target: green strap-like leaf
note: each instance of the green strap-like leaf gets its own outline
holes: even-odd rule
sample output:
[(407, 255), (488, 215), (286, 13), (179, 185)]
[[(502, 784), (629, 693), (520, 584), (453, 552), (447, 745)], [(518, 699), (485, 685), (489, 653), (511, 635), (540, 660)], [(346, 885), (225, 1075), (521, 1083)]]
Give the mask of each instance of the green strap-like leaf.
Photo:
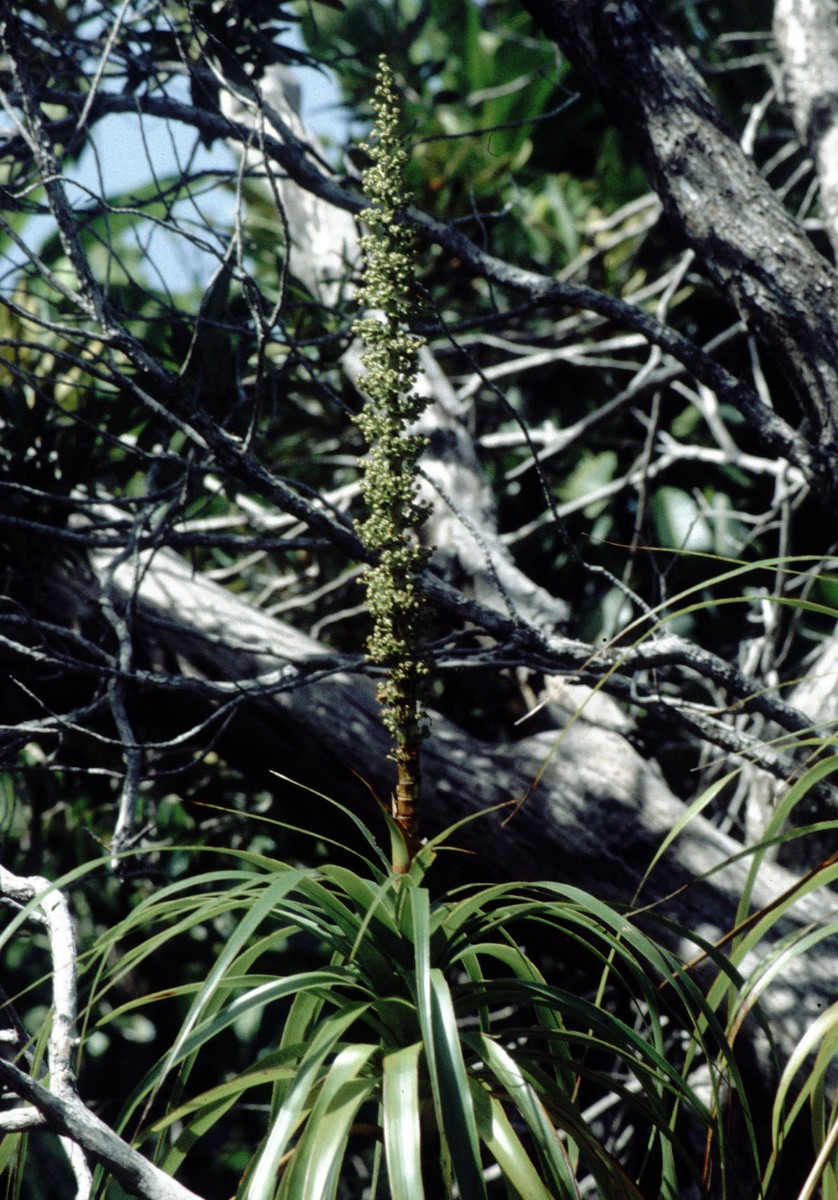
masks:
[(307, 1109), (313, 1107), (316, 1089), (321, 1080), (323, 1063), (366, 1006), (355, 1005), (341, 1011), (322, 1023), (301, 1060), (296, 1078), (277, 1114), (257, 1161), (246, 1191), (246, 1200), (268, 1200), (274, 1196), (280, 1163)]
[(485, 1035), (480, 1036), (480, 1050), (486, 1064), (529, 1129), (540, 1156), (554, 1184), (572, 1188), (573, 1181), (568, 1152), (560, 1143), (557, 1132), (544, 1107), (512, 1056), (493, 1039)]
[(171, 1065), (175, 1065), (192, 1053), (254, 1008), (263, 1008), (268, 1004), (308, 990), (327, 989), (337, 986), (346, 986), (352, 982), (344, 972), (328, 968), (321, 968), (314, 971), (306, 972), (261, 984), (238, 997), (211, 1018), (201, 1023), (180, 1045), (177, 1056), (171, 1059)]
[(161, 1080), (181, 1056), (184, 1045), (212, 999), (221, 980), (249, 939), (284, 896), (296, 886), (306, 875), (305, 870), (290, 870), (269, 883), (262, 895), (245, 914), (214, 964), (196, 997), (171, 1049), (161, 1075)]
[(440, 1132), (448, 1148), (461, 1195), (472, 1200), (486, 1200), (486, 1190), (482, 1170), (479, 1138), (452, 998), (447, 982), (439, 969), (433, 967), (430, 972), (431, 1000), (431, 1031), (435, 1072), (432, 1081), (437, 1100), (437, 1110), (441, 1115)]
[(348, 1136), (360, 1106), (376, 1087), (377, 1080), (362, 1073), (376, 1049), (376, 1045), (359, 1043), (348, 1046), (336, 1056), (323, 1081), (313, 1107), (307, 1118), (304, 1131), (295, 1149), (287, 1175), (284, 1179), (280, 1195), (289, 1200), (333, 1200), (341, 1172)]
[[(480, 1135), (506, 1180), (515, 1190), (517, 1194), (529, 1200), (557, 1200), (556, 1193), (547, 1187), (516, 1133), (499, 1100), (491, 1096), (478, 1080), (470, 1079), (470, 1088)], [(575, 1194), (568, 1190), (567, 1195)]]
[(421, 1167), (421, 1140), (419, 1090), (419, 1065), (422, 1047), (420, 1042), (387, 1054), (383, 1062), (383, 1085), (382, 1104), (384, 1139), (388, 1177), (392, 1200), (424, 1200)]

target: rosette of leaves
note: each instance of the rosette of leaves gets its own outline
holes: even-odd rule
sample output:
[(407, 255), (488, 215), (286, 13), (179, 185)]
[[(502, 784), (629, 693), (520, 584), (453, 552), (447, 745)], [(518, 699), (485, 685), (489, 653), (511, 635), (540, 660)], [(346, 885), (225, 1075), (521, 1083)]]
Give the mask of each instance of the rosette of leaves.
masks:
[[(424, 878), (448, 832), (422, 847), (405, 874), (395, 874), (371, 835), (348, 809), (334, 807), (359, 829), (370, 847), (356, 871), (333, 863), (313, 871), (240, 850), (231, 862), (154, 892), (99, 948), (109, 965), (98, 984), (103, 997), (125, 973), (141, 971), (149, 955), (175, 956), (177, 941), (205, 927), (227, 929), (216, 962), (206, 979), (133, 999), (107, 1013), (105, 1027), (185, 1001), (189, 1005), (169, 1052), (131, 1097), (122, 1116), (140, 1144), (154, 1143), (157, 1161), (167, 1172), (188, 1174), (193, 1155), (221, 1163), (223, 1147), (241, 1146), (237, 1181), (229, 1163), (222, 1184), (240, 1200), (329, 1200), (365, 1196), (373, 1200), (523, 1200), (570, 1200), (584, 1194), (640, 1200), (643, 1195), (684, 1196), (712, 1166), (730, 1179), (729, 1195), (746, 1194), (735, 1165), (726, 1168), (717, 1155), (724, 1146), (725, 1098), (735, 1095), (750, 1129), (752, 1120), (720, 1016), (676, 958), (624, 913), (575, 888), (553, 882), (458, 888), (433, 901)], [(531, 939), (574, 948), (578, 965), (603, 983), (583, 995), (569, 979), (550, 980), (522, 945)], [(250, 1065), (201, 1088), (208, 1064), (234, 1062), (236, 1035), (256, 1029), (259, 1051)], [(595, 1114), (613, 1109), (644, 1149), (638, 1162), (627, 1163)], [(707, 1146), (707, 1162), (695, 1158), (693, 1137)], [(156, 1097), (171, 1095), (163, 1115), (153, 1114)], [(278, 952), (291, 966), (280, 974), (271, 968)]]
[(362, 178), (369, 205), (361, 215), (368, 231), (360, 238), (366, 264), (357, 299), (366, 311), (353, 328), (364, 344), (362, 385), (368, 399), (356, 419), (370, 449), (363, 463), (362, 491), (369, 511), (358, 532), (377, 560), (365, 573), (367, 604), (374, 623), (367, 647), (369, 660), (386, 668), (387, 676), (378, 691), (384, 722), (394, 738), (398, 779), (392, 811), (404, 840), (402, 870), (418, 848), (419, 749), (424, 732), (423, 694), (428, 669), (420, 654), (423, 622), (423, 599), (418, 580), (428, 557), (416, 538), (426, 510), (417, 498), (416, 479), (418, 460), (426, 440), (410, 431), (427, 402), (414, 391), (421, 338), (408, 331), (417, 309), (413, 283), (416, 271), (415, 234), (399, 217), (411, 202), (403, 178), (408, 155), (399, 129), (400, 111), (392, 72), (382, 56), (372, 103), (376, 118), (370, 141), (362, 146), (371, 161)]

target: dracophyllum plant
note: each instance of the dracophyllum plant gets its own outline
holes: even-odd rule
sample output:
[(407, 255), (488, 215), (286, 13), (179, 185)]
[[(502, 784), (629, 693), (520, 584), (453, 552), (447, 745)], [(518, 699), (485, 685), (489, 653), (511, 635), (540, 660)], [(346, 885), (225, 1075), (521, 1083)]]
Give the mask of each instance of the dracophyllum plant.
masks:
[[(242, 1158), (223, 1186), (239, 1200), (574, 1200), (582, 1194), (625, 1198), (752, 1195), (762, 1169), (750, 1101), (724, 1024), (729, 996), (738, 996), (743, 979), (714, 946), (705, 947), (720, 975), (709, 995), (670, 950), (673, 925), (648, 909), (641, 928), (632, 914), (558, 881), (464, 885), (434, 897), (425, 881), (436, 855), (476, 813), (420, 846), (417, 827), (418, 755), (423, 729), (422, 600), (418, 580), (427, 559), (416, 536), (424, 513), (416, 495), (416, 466), (423, 442), (410, 431), (423, 406), (414, 389), (419, 339), (410, 334), (415, 245), (399, 216), (409, 202), (402, 183), (405, 161), (392, 73), (382, 61), (373, 104), (377, 118), (368, 149), (365, 272), (357, 331), (363, 340), (367, 403), (358, 421), (370, 447), (362, 481), (369, 513), (360, 530), (375, 560), (365, 579), (374, 626), (367, 653), (386, 675), (379, 693), (399, 772), (390, 826), (401, 830), (402, 850), (388, 857), (357, 813), (332, 798), (333, 814), (346, 830), (313, 835), (337, 854), (313, 868), (247, 850), (201, 848), (219, 863), (154, 891), (102, 940), (90, 1009), (102, 1006), (125, 973), (139, 973), (148, 955), (171, 954), (177, 939), (211, 929), (219, 944), (207, 977), (107, 1007), (101, 1028), (175, 1003), (187, 1008), (169, 1050), (127, 1101), (122, 1119), (170, 1174), (188, 1167), (195, 1149), (235, 1143)], [(246, 1043), (249, 1029), (260, 1054), (201, 1087), (207, 1063), (231, 1061)], [(748, 1132), (743, 1159), (729, 1162), (725, 1153), (728, 1111), (733, 1107)], [(777, 1112), (777, 1141), (787, 1133)], [(260, 824), (286, 826), (261, 815)]]
[(417, 463), (426, 440), (410, 430), (427, 403), (415, 390), (418, 351), (423, 340), (408, 329), (417, 309), (414, 286), (416, 267), (415, 233), (398, 216), (410, 203), (404, 177), (407, 154), (399, 128), (400, 112), (391, 69), (382, 57), (372, 104), (376, 118), (370, 140), (363, 146), (372, 161), (362, 178), (369, 205), (361, 215), (367, 230), (361, 239), (366, 264), (358, 298), (366, 313), (353, 326), (363, 343), (365, 405), (356, 419), (370, 448), (363, 462), (362, 490), (369, 514), (360, 527), (361, 538), (377, 559), (365, 574), (367, 601), (374, 624), (367, 648), (369, 659), (387, 670), (378, 692), (384, 721), (392, 736), (398, 777), (391, 811), (404, 839), (404, 853), (394, 855), (394, 867), (403, 871), (418, 848), (419, 750), (426, 726), (423, 699), (428, 669), (420, 654), (423, 620), (423, 598), (418, 581), (428, 556), (416, 537), (426, 511), (417, 498)]

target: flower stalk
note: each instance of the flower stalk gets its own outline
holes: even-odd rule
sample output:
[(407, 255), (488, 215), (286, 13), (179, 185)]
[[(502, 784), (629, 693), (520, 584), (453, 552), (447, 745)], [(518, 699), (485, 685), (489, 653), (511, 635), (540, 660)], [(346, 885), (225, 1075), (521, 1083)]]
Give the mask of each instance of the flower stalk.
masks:
[(417, 259), (414, 233), (398, 216), (411, 203), (404, 176), (407, 155), (400, 129), (400, 107), (391, 69), (382, 55), (372, 105), (376, 118), (369, 142), (362, 146), (371, 161), (363, 176), (363, 188), (370, 205), (360, 214), (367, 231), (360, 239), (366, 265), (357, 298), (365, 314), (354, 323), (354, 331), (364, 342), (362, 385), (367, 401), (356, 419), (370, 450), (362, 461), (362, 489), (368, 513), (358, 532), (376, 558), (364, 577), (368, 607), (374, 624), (367, 646), (367, 659), (386, 668), (386, 679), (377, 690), (384, 722), (393, 737), (397, 780), (391, 803), (392, 814), (402, 834), (406, 855), (394, 856), (394, 868), (404, 871), (419, 847), (420, 747), (427, 725), (423, 701), (429, 668), (421, 656), (424, 600), (418, 582), (428, 558), (417, 537), (427, 509), (417, 498), (417, 461), (427, 441), (410, 430), (428, 402), (414, 392), (422, 339), (408, 330), (417, 308), (413, 286)]

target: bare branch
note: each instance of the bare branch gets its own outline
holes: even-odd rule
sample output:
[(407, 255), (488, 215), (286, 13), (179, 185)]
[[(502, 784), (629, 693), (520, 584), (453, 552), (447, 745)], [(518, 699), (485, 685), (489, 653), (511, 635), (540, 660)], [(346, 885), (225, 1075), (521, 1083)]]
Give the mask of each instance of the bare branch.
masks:
[[(14, 875), (0, 865), (0, 899), (24, 906), (36, 903), (49, 939), (53, 1003), (47, 1052), (47, 1062), (49, 1074), (49, 1095), (59, 1104), (76, 1103), (76, 1081), (72, 1064), (77, 1013), (75, 940), (67, 902), (63, 894), (45, 879), (35, 876), (23, 878)], [(76, 1180), (78, 1200), (88, 1200), (92, 1186), (92, 1175), (80, 1144), (74, 1138), (64, 1135), (62, 1142)], [(0, 1062), (0, 1072), (7, 1067), (13, 1069), (10, 1064)], [(19, 1111), (12, 1116), (28, 1123)], [(5, 1113), (0, 1118), (0, 1127), (5, 1127)], [(26, 1099), (25, 1093), (17, 1092)]]
[[(128, 1145), (84, 1106), (77, 1094), (73, 1067), (76, 1015), (76, 949), (68, 903), (63, 893), (47, 880), (38, 876), (18, 877), (0, 865), (0, 898), (22, 906), (38, 906), (32, 910), (41, 915), (49, 939), (53, 1001), (47, 1056), (50, 1085), (44, 1086), (12, 1063), (0, 1059), (0, 1076), (9, 1090), (34, 1106), (43, 1124), (61, 1137), (77, 1182), (77, 1200), (84, 1200), (91, 1195), (92, 1177), (84, 1152), (110, 1169), (114, 1177), (131, 1194), (146, 1200), (200, 1200)], [(27, 1128), (37, 1124), (26, 1109), (0, 1115), (0, 1129)]]
[(50, 1129), (79, 1146), (98, 1162), (107, 1167), (115, 1179), (129, 1194), (145, 1200), (202, 1200), (199, 1196), (164, 1173), (117, 1135), (75, 1096), (59, 1096), (46, 1088), (11, 1063), (0, 1060), (0, 1077), (8, 1088), (33, 1105), (43, 1117)]
[[(835, 483), (831, 472), (824, 472), (813, 458), (806, 440), (785, 421), (759, 400), (754, 392), (682, 335), (627, 301), (583, 285), (560, 281), (502, 260), (478, 248), (462, 231), (414, 208), (408, 215), (426, 239), (443, 247), (470, 272), (516, 292), (522, 292), (539, 307), (569, 307), (587, 309), (638, 333), (677, 359), (699, 379), (737, 407), (754, 426), (767, 449), (783, 454), (830, 493)], [(309, 156), (308, 147), (289, 131), (282, 141), (265, 133), (263, 140), (265, 152), (304, 190), (339, 208), (358, 215), (364, 206), (361, 196), (329, 178)], [(210, 135), (236, 139), (246, 146), (252, 141), (252, 130), (245, 125), (167, 98), (109, 95), (91, 113), (102, 117), (108, 112), (141, 111), (148, 114), (180, 120)], [(198, 410), (175, 391), (190, 436), (201, 446), (211, 445), (225, 467), (242, 471), (244, 457), (226, 440), (213, 435)], [(112, 341), (135, 363), (152, 373), (168, 394), (172, 391), (160, 369), (123, 329), (113, 328)], [(166, 411), (145, 392), (141, 396), (161, 413)], [(252, 462), (239, 477), (253, 477)], [(770, 344), (773, 330), (765, 329)], [(333, 530), (347, 547), (346, 539)], [(358, 545), (351, 552), (358, 558)]]

